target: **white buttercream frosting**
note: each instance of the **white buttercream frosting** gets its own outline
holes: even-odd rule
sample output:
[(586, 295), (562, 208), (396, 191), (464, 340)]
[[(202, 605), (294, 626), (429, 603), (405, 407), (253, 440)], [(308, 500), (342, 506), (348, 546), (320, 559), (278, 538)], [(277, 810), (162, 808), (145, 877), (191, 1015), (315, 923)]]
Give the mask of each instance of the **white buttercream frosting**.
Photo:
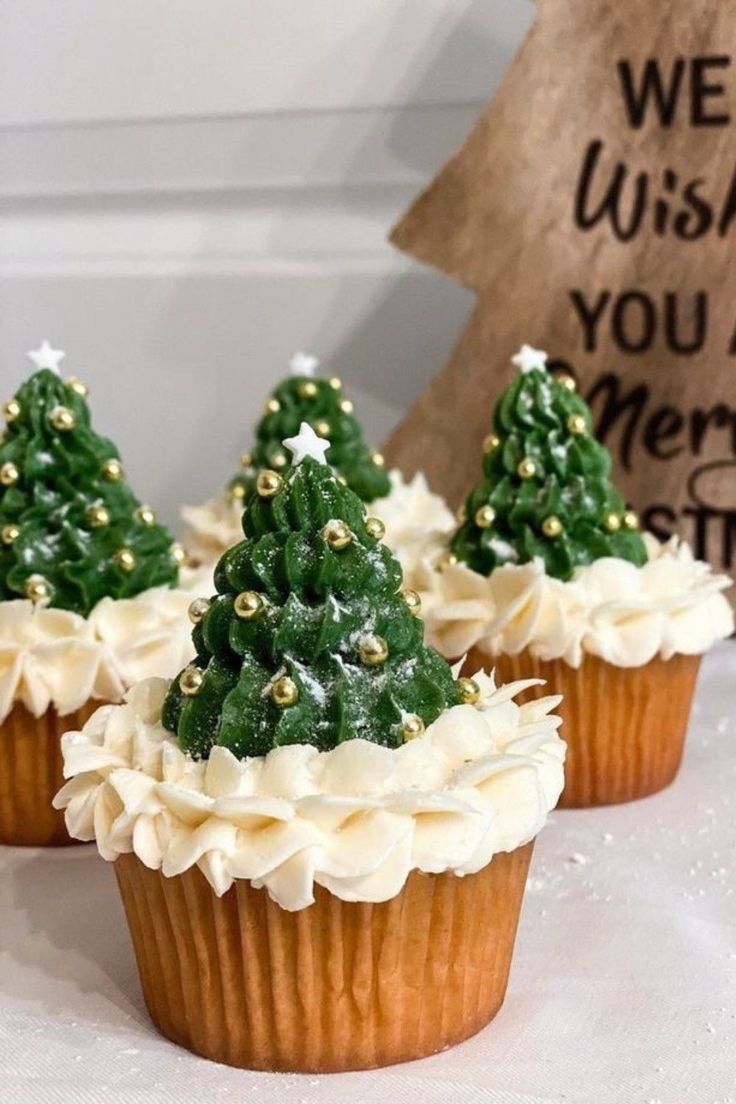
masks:
[(408, 483), (397, 469), (389, 473), (392, 491), (385, 497), (377, 500), (369, 507), (370, 514), (379, 517), (386, 525), (385, 543), (397, 557), (404, 573), (405, 587), (414, 588), (419, 580), (415, 568), (426, 560), (433, 562), (442, 553), (455, 526), (455, 520), (443, 498), (430, 490), (423, 474), (418, 472)]
[(734, 631), (734, 614), (723, 592), (732, 584), (728, 576), (716, 574), (708, 564), (695, 559), (688, 544), (674, 537), (664, 544), (644, 533), (649, 559), (641, 568), (618, 558), (606, 557), (576, 569), (569, 582), (547, 576), (541, 561), (496, 568), (487, 579), (459, 563), (437, 572), (427, 560), (417, 571), (420, 579), (428, 642), (447, 657), (456, 657), (475, 645), (489, 655), (517, 654), (526, 649), (542, 660), (561, 658), (572, 667), (579, 667), (586, 652), (595, 655), (616, 666), (638, 667), (658, 656), (666, 660), (677, 654), (701, 654)]
[(197, 562), (204, 564), (214, 564), (224, 552), (244, 538), (241, 522), (243, 511), (243, 505), (241, 501), (232, 498), (225, 490), (198, 506), (182, 506), (181, 515), (188, 527), (183, 538), (188, 554)]
[(91, 699), (120, 701), (127, 689), (142, 678), (154, 675), (173, 677), (192, 656), (191, 625), (186, 612), (195, 595), (211, 592), (209, 577), (190, 571), (184, 573), (180, 588), (155, 587), (129, 599), (102, 599), (86, 618), (64, 610), (34, 605), (25, 598), (0, 602), (0, 723), (18, 702), (37, 717), (52, 707), (62, 716), (78, 709)]
[(101, 707), (80, 732), (67, 733), (62, 740), (67, 782), (54, 801), (57, 808), (66, 808), (66, 823), (73, 838), (95, 841), (107, 861), (132, 851), (147, 866), (171, 877), (197, 865), (220, 896), (238, 879), (248, 879), (289, 911), (311, 905), (315, 883), (346, 901), (385, 901), (399, 893), (411, 871), (473, 873), (488, 864), (496, 853), (516, 849), (537, 835), (562, 790), (565, 745), (556, 733), (561, 720), (550, 712), (562, 700), (555, 695), (519, 705), (512, 698), (539, 680), (519, 682), (496, 689), (493, 679), (479, 672), (480, 702), (448, 709), (418, 738), (394, 750), (351, 739), (325, 753), (307, 745), (284, 746), (262, 757), (239, 760), (225, 748), (215, 746), (206, 762), (187, 757), (159, 721), (168, 682), (152, 678), (131, 689), (124, 705)]
[[(411, 569), (426, 557), (440, 554), (454, 526), (453, 516), (442, 498), (430, 491), (424, 476), (419, 472), (407, 483), (397, 469), (389, 473), (391, 489), (388, 495), (367, 506), (370, 515), (380, 517), (386, 527), (385, 542), (398, 558), (405, 572), (409, 572), (405, 585), (412, 586)], [(225, 551), (243, 539), (242, 522), (243, 505), (223, 493), (199, 506), (184, 506), (181, 512), (189, 527), (183, 538), (189, 554), (200, 562), (213, 564)]]

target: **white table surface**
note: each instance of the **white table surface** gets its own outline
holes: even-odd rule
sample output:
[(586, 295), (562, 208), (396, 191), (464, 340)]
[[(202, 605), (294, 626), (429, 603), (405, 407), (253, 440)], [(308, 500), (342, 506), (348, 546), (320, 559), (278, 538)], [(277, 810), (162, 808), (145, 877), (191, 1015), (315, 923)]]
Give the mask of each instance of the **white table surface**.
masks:
[(433, 1058), (376, 1072), (329, 1076), (267, 1075), (234, 1070), (195, 1057), (158, 1037), (146, 1016), (113, 872), (91, 846), (57, 851), (0, 848), (0, 1103), (5, 1104), (188, 1102), (256, 1101), (260, 1104), (356, 1104), (415, 1101), (424, 1104), (551, 1104), (731, 1104), (736, 1101), (736, 876), (733, 863), (736, 843), (736, 644), (718, 648), (704, 664), (682, 772), (670, 790), (639, 803), (601, 810), (556, 812), (537, 842), (506, 1003), (494, 1022), (475, 1039)]

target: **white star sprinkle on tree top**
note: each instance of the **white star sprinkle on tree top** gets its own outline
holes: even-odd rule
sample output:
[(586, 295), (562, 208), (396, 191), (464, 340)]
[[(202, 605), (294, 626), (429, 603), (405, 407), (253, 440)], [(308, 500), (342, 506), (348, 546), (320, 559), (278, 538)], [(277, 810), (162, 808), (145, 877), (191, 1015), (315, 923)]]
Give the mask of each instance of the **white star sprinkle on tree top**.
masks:
[(523, 344), (519, 352), (511, 358), (511, 362), (524, 374), (534, 370), (546, 371), (546, 363), (548, 356), (546, 352), (541, 350), (536, 349), (527, 344)]
[(295, 437), (284, 439), (282, 445), (292, 453), (292, 462), (294, 467), (307, 457), (311, 458), (323, 464), (327, 463), (325, 455), (330, 446), (330, 441), (319, 437), (308, 423), (303, 421), (300, 426), (299, 434)]
[(291, 374), (297, 376), (304, 376), (313, 377), (319, 365), (319, 360), (316, 356), (299, 351), (294, 354), (291, 359), (289, 365)]
[(60, 363), (65, 357), (65, 351), (53, 349), (48, 340), (44, 339), (38, 350), (30, 351), (26, 354), (38, 370), (44, 369), (48, 369), (60, 375)]

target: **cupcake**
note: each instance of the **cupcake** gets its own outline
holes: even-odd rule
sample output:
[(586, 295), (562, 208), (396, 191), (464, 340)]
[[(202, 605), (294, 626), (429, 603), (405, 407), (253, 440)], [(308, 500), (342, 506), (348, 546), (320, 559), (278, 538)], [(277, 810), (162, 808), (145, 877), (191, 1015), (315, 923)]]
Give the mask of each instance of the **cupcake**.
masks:
[(294, 457), (283, 471), (261, 471), (242, 521), (245, 539), (222, 555), (215, 572), (216, 595), (191, 605), (195, 659), (174, 681), (147, 680), (130, 690), (123, 705), (100, 709), (81, 730), (63, 737), (66, 785), (57, 798), (72, 836), (96, 840), (102, 857), (114, 862), (148, 1008), (156, 1027), (171, 1040), (208, 1058), (246, 1068), (321, 1072), (374, 1067), (430, 1054), (472, 1035), (490, 1020), (503, 1001), (532, 842), (562, 789), (564, 745), (557, 735), (556, 696), (518, 706), (513, 699), (530, 681), (499, 688), (484, 673), (458, 680), (445, 661), (425, 645), (416, 595), (403, 590), (399, 562), (381, 542), (357, 495), (337, 479), (323, 458), (330, 444), (303, 424), (297, 437), (283, 442)]
[(91, 429), (85, 387), (77, 377), (63, 381), (57, 368), (64, 354), (45, 343), (30, 357), (38, 369), (3, 407), (6, 424), (0, 447), (0, 843), (46, 845), (69, 842), (62, 816), (52, 808), (52, 799), (62, 782), (60, 734), (70, 727), (79, 727), (101, 702), (120, 701), (126, 689), (146, 675), (172, 675), (191, 653), (191, 643), (182, 629), (182, 614), (192, 597), (177, 585), (182, 552), (148, 507), (140, 504), (126, 484), (116, 447)]
[(449, 658), (468, 653), (468, 665), (494, 664), (500, 679), (515, 679), (521, 670), (546, 681), (564, 696), (561, 709), (568, 752), (563, 806), (585, 806), (623, 802), (654, 793), (669, 784), (677, 774), (701, 655), (734, 630), (731, 607), (722, 592), (731, 582), (694, 558), (687, 545), (675, 538), (664, 544), (639, 529), (639, 521), (610, 482), (611, 456), (592, 434), (591, 414), (570, 376), (554, 376), (546, 370), (546, 355), (525, 345), (514, 361), (521, 370), (494, 409), (493, 428), (484, 441), (483, 479), (470, 491), (439, 573), (425, 563), (421, 570), (430, 642)]
[(255, 445), (241, 456), (242, 469), (218, 496), (201, 505), (184, 507), (181, 515), (189, 527), (184, 539), (189, 553), (200, 563), (213, 565), (222, 553), (243, 538), (241, 523), (243, 507), (253, 495), (258, 471), (267, 468), (283, 473), (291, 460), (281, 441), (297, 432), (302, 421), (308, 422), (320, 438), (330, 440), (327, 460), (333, 470), (364, 503), (372, 505), (372, 513), (389, 523), (386, 541), (403, 562), (415, 561), (418, 545), (426, 555), (453, 529), (453, 519), (440, 497), (431, 493), (421, 474), (406, 485), (398, 471), (385, 472), (383, 457), (365, 444), (361, 425), (354, 414), (352, 401), (345, 397), (340, 379), (317, 376), (318, 358), (299, 352), (291, 360), (290, 375), (277, 386), (265, 404), (264, 413), (255, 431)]

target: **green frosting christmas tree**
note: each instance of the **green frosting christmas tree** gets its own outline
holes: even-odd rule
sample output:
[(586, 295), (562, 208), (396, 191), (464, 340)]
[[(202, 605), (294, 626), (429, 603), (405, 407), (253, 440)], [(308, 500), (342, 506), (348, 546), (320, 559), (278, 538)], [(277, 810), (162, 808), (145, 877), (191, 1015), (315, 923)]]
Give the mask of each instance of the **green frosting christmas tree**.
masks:
[(365, 515), (361, 499), (337, 479), (323, 458), (330, 445), (304, 422), (297, 437), (282, 442), (293, 454), (293, 463), (283, 475), (269, 469), (260, 472), (242, 523), (246, 539), (222, 555), (215, 572), (216, 597), (196, 600), (190, 609), (196, 658), (170, 686), (162, 721), (191, 755), (205, 758), (214, 744), (227, 747), (238, 757), (262, 755), (277, 746), (300, 743), (326, 750), (355, 737), (393, 748), (422, 732), (447, 706), (477, 699), (477, 687), (469, 680), (455, 681), (447, 663), (424, 644), (417, 594), (401, 591), (402, 575), (398, 562), (381, 542), (383, 523)]
[(263, 417), (256, 428), (254, 449), (242, 455), (243, 471), (228, 483), (229, 495), (245, 503), (253, 493), (258, 471), (266, 468), (284, 472), (290, 461), (282, 445), (283, 440), (296, 434), (302, 421), (309, 423), (319, 437), (329, 441), (327, 463), (363, 501), (369, 503), (389, 493), (390, 485), (380, 454), (371, 451), (363, 439), (361, 427), (354, 415), (352, 402), (344, 396), (339, 378), (322, 379), (314, 376), (318, 363), (317, 358), (298, 352), (291, 360), (291, 375), (278, 385), (266, 403)]
[(127, 486), (117, 450), (111, 442), (92, 431), (84, 384), (74, 377), (64, 382), (57, 369), (64, 354), (45, 343), (29, 356), (39, 369), (21, 386), (14, 398), (4, 404), (5, 430), (0, 441), (0, 599), (26, 598), (86, 616), (102, 597), (127, 598), (156, 585), (176, 585), (183, 552), (147, 506), (143, 506)]
[(485, 576), (504, 563), (521, 564), (540, 557), (548, 574), (563, 580), (569, 579), (575, 567), (610, 555), (641, 565), (648, 559), (635, 514), (626, 509), (622, 498), (610, 482), (611, 458), (606, 449), (592, 436), (591, 410), (576, 392), (572, 377), (556, 378), (546, 370), (546, 355), (525, 345), (513, 360), (521, 371), (502, 396), (494, 412), (493, 431), (484, 442), (484, 478), (468, 495), (463, 521), (451, 543), (451, 554)]

